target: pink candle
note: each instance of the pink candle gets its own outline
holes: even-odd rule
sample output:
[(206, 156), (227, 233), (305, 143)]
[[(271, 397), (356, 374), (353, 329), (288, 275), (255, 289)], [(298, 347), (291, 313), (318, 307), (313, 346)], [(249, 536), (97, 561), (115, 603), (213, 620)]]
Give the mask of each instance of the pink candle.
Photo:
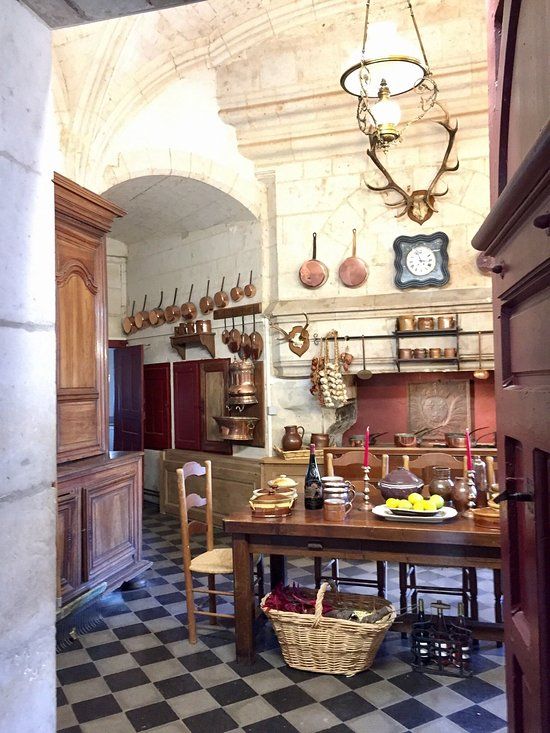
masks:
[(466, 429), (465, 434), (466, 453), (467, 465), (467, 469), (468, 471), (473, 469), (470, 434), (469, 429)]
[(370, 426), (368, 426), (366, 430), (365, 436), (364, 453), (364, 459), (363, 464), (365, 467), (369, 466), (369, 453), (370, 431)]

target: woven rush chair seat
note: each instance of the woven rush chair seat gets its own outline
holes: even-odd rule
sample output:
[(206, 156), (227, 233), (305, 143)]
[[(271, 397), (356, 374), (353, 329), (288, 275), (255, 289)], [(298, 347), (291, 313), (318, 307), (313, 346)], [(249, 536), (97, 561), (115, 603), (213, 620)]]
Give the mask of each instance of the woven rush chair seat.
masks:
[(191, 560), (190, 567), (191, 572), (207, 574), (220, 574), (224, 575), (233, 573), (233, 567), (232, 550), (229, 548), (216, 548), (198, 555)]

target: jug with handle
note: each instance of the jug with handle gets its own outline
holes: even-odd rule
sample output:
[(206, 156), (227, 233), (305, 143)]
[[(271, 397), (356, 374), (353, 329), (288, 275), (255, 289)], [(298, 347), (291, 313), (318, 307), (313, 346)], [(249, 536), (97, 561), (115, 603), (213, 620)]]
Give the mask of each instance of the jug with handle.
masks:
[(285, 432), (282, 441), (282, 447), (284, 451), (301, 450), (304, 433), (304, 428), (301, 426), (292, 425), (284, 427)]

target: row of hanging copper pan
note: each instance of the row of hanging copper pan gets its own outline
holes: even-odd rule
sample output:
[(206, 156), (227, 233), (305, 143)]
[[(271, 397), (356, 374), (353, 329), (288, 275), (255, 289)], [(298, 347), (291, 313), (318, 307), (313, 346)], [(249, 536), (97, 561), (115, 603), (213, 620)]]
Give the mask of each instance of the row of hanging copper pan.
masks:
[[(192, 283), (189, 294), (188, 300), (179, 307), (176, 304), (177, 292), (176, 288), (172, 305), (162, 309), (163, 292), (161, 292), (161, 300), (157, 307), (149, 311), (145, 311), (147, 296), (145, 296), (143, 307), (134, 317), (135, 301), (133, 303), (131, 316), (124, 316), (122, 324), (125, 334), (131, 334), (150, 325), (155, 326), (164, 323), (172, 323), (180, 318), (189, 321), (195, 318), (197, 314), (197, 307), (191, 300), (194, 286)], [(199, 301), (200, 312), (205, 315), (213, 311), (214, 307), (223, 308), (229, 304), (229, 296), (224, 290), (225, 276), (223, 276), (220, 289), (213, 298), (209, 295), (210, 281), (208, 279), (206, 294)], [(238, 302), (245, 296), (251, 298), (255, 296), (257, 290), (252, 281), (253, 272), (250, 270), (250, 279), (244, 288), (240, 287), (240, 273), (239, 273), (236, 286), (231, 288), (230, 295), (233, 302)]]

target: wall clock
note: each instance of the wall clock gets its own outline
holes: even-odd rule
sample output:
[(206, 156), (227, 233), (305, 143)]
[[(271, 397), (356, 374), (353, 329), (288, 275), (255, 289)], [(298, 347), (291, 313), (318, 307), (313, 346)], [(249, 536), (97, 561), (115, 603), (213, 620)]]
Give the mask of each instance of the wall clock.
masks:
[(449, 282), (448, 257), (448, 236), (441, 231), (430, 235), (417, 235), (413, 237), (403, 236), (396, 238), (393, 245), (395, 253), (395, 274), (394, 281), (396, 286), (401, 289), (434, 286), (442, 286)]

